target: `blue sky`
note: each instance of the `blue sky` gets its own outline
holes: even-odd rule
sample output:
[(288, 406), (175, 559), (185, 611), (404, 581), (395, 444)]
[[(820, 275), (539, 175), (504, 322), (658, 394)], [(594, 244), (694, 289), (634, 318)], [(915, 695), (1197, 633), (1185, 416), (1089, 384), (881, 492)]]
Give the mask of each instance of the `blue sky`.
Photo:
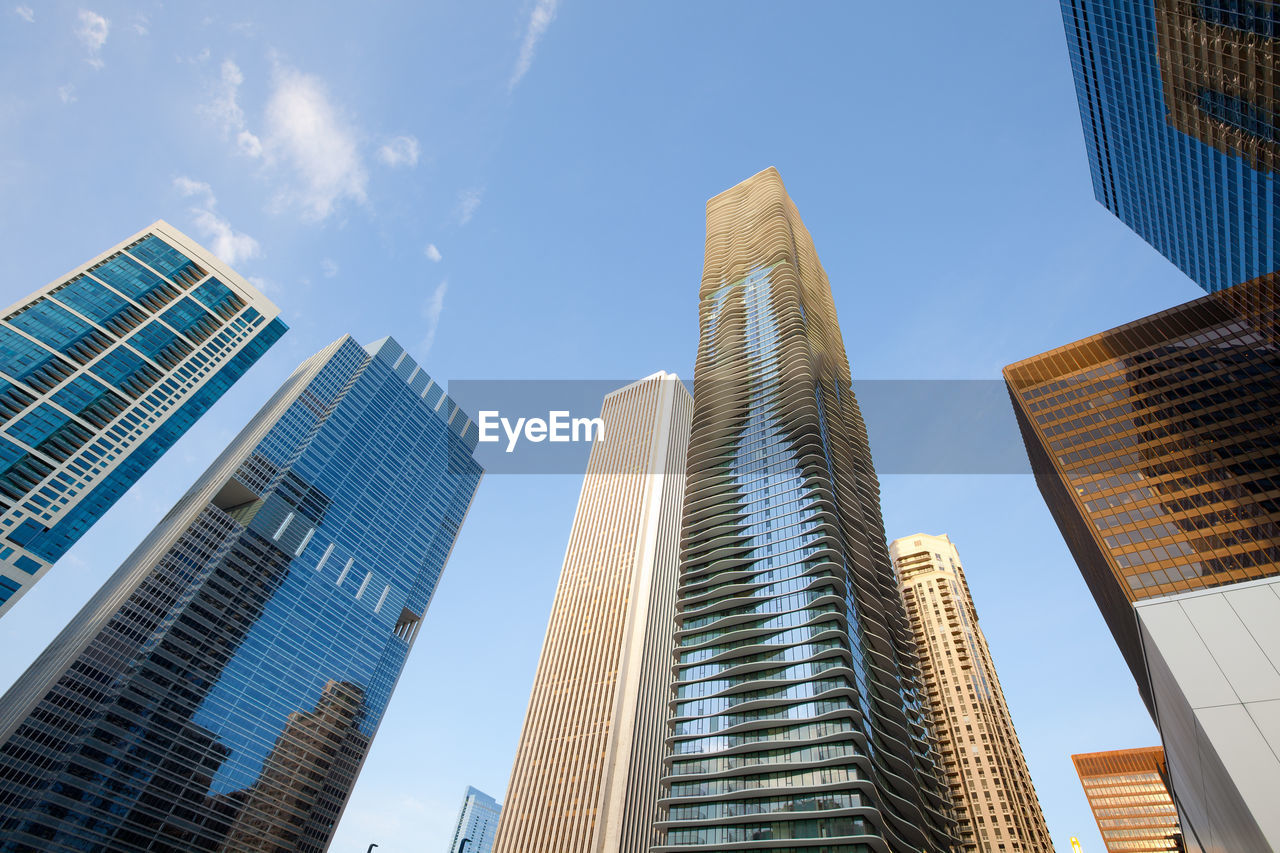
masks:
[[(292, 330), (1, 623), (0, 685), (19, 674), (300, 360), (346, 331), (367, 342), (392, 333), (441, 381), (482, 378), (637, 378), (661, 369), (692, 375), (706, 199), (771, 164), (779, 169), (811, 232), (831, 281), (854, 377), (865, 379), (996, 379), (1002, 365), (1193, 298), (1201, 291), (1093, 201), (1057, 3), (993, 0), (982, 4), (701, 1), (597, 4), (575, 0), (319, 3), (285, 12), (283, 4), (27, 0), (0, 11), (0, 256), (5, 258), (4, 303), (17, 299), (159, 218), (167, 219), (220, 254), (277, 300)], [(577, 476), (490, 476), (483, 484), (332, 849), (443, 850), (466, 784), (502, 798), (581, 480)], [(1158, 742), (1124, 665), (1029, 476), (884, 476), (883, 497), (888, 536), (948, 532), (958, 545), (1058, 850), (1077, 834), (1088, 852), (1103, 850), (1068, 755)]]

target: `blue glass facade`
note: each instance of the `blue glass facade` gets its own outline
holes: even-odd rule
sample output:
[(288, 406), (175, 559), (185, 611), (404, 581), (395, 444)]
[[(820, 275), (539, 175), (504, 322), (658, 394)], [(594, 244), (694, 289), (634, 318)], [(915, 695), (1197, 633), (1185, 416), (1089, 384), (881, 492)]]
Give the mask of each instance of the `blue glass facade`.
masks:
[(468, 787), (458, 817), (448, 853), (491, 853), (502, 808), (493, 798), (473, 787)]
[(1209, 293), (1280, 270), (1280, 83), (1274, 73), (1280, 65), (1280, 6), (1254, 0), (1060, 0), (1096, 198)]
[(94, 849), (324, 851), (391, 695), (483, 472), (473, 458), (477, 427), (390, 338), (364, 348), (345, 337), (305, 363), (0, 702), (0, 852)]
[(0, 579), (0, 615), (81, 537), (286, 330), (273, 305), (211, 256), (164, 223), (159, 223), (11, 308), (0, 323)]

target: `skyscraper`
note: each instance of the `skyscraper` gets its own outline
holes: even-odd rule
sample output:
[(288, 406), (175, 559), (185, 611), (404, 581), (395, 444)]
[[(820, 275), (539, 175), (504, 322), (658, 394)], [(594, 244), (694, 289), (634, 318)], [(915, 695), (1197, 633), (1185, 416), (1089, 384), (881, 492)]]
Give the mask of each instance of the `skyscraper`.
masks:
[(167, 223), (160, 221), (7, 308), (0, 323), (0, 572), (0, 613), (1, 617), (286, 330), (274, 305), (235, 272)]
[(346, 336), (303, 363), (106, 584), (0, 700), (0, 852), (92, 849), (324, 851), (391, 696), (482, 473), (474, 458), (476, 426), (390, 338), (364, 348)]
[(1132, 853), (1136, 851), (1184, 851), (1176, 809), (1165, 782), (1166, 771), (1163, 753), (1160, 746), (1073, 755), (1072, 759), (1108, 853)]
[(1280, 847), (1280, 821), (1271, 807), (1280, 764), (1268, 743), (1280, 742), (1280, 719), (1267, 710), (1280, 699), (1280, 601), (1274, 593), (1280, 565), (1280, 276), (1273, 275), (1224, 290), (1006, 367), (1004, 373), (1036, 481), (1160, 729), (1173, 788), (1189, 833), (1203, 838), (1230, 829), (1224, 849), (1257, 849), (1258, 838)]
[(493, 846), (502, 808), (494, 799), (473, 787), (468, 787), (458, 817), (448, 853), (491, 853)]
[(899, 853), (952, 850), (958, 841), (949, 796), (923, 702), (916, 651), (888, 555), (867, 434), (856, 400), (828, 281), (803, 223), (772, 167), (708, 201), (705, 263), (700, 294), (700, 342), (695, 372), (695, 401), (682, 525), (673, 717), (663, 780), (658, 851), (719, 850), (738, 845), (782, 853), (821, 839), (822, 850), (845, 853), (867, 847)]
[(1096, 199), (1209, 292), (1280, 270), (1280, 83), (1273, 70), (1280, 66), (1280, 3), (1264, 0), (1060, 0)]
[(603, 434), (593, 445), (517, 753), (495, 847), (496, 853), (646, 853), (656, 840), (653, 830), (667, 721), (685, 465), (693, 398), (675, 375), (661, 372), (606, 395), (602, 408)]
[(1003, 851), (1053, 851), (1053, 846), (984, 633), (980, 627), (957, 549), (946, 535), (917, 534), (890, 542), (889, 550), (897, 570), (908, 618), (915, 636), (939, 746), (956, 810), (964, 850), (997, 853)]

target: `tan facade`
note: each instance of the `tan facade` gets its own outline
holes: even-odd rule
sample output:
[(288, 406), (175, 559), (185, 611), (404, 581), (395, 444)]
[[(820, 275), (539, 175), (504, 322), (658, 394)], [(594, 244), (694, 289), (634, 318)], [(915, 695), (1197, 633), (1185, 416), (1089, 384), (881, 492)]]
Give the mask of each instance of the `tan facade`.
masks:
[(1138, 851), (1178, 851), (1183, 849), (1176, 808), (1165, 782), (1166, 772), (1163, 750), (1159, 747), (1144, 748), (1076, 755), (1072, 758), (1108, 853), (1134, 853)]
[(495, 841), (494, 853), (642, 853), (655, 842), (654, 830), (663, 747), (669, 716), (668, 693), (675, 621), (680, 514), (692, 407), (691, 395), (673, 374), (659, 373), (607, 395), (602, 410), (603, 436), (593, 447)]
[(919, 649), (920, 665), (935, 719), (935, 733), (958, 817), (963, 850), (990, 853), (1053, 850), (1045, 821), (968, 587), (958, 553), (948, 537), (920, 534), (896, 540), (890, 545), (908, 615)]

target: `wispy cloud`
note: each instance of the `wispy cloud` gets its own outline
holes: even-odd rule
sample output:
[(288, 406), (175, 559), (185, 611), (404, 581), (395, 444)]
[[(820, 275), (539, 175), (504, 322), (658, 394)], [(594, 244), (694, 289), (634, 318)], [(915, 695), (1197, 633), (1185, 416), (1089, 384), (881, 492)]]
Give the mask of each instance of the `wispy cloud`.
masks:
[(455, 211), (455, 217), (459, 226), (464, 226), (470, 222), (482, 201), (484, 188), (470, 188), (459, 193), (457, 205)]
[(245, 113), (239, 103), (239, 90), (245, 79), (238, 65), (233, 60), (224, 60), (220, 67), (219, 77), (213, 88), (213, 95), (210, 101), (201, 108), (203, 113), (223, 130), (226, 135), (234, 136), (238, 152), (254, 158), (262, 155), (262, 141), (246, 127)]
[(245, 126), (244, 113), (238, 102), (239, 88), (245, 78), (235, 61), (227, 59), (220, 65), (220, 76), (212, 88), (212, 97), (209, 102), (199, 107), (202, 113), (228, 133), (237, 131)]
[(184, 176), (174, 179), (174, 187), (183, 197), (193, 199), (193, 206), (190, 210), (196, 226), (214, 254), (228, 264), (233, 265), (261, 254), (261, 247), (253, 237), (233, 229), (228, 221), (217, 214), (216, 209), (217, 201), (210, 185)]
[(337, 276), (340, 270), (338, 264), (333, 260), (329, 258), (324, 258), (321, 262), (321, 267), (322, 275), (326, 278), (332, 278)]
[(13, 10), (16, 14), (28, 23), (34, 23), (35, 18), (33, 10), (29, 6), (23, 5), (19, 5)]
[(104, 66), (99, 54), (109, 35), (110, 25), (109, 19), (95, 12), (81, 9), (78, 14), (75, 33), (77, 37), (86, 47), (89, 53), (88, 63), (96, 69), (100, 69)]
[(515, 67), (509, 81), (509, 90), (513, 90), (531, 67), (538, 44), (554, 19), (559, 0), (537, 0), (528, 22)]
[(402, 135), (392, 139), (378, 149), (377, 156), (382, 163), (393, 168), (404, 166), (413, 167), (419, 162), (420, 148), (418, 140), (410, 135)]
[(140, 36), (145, 36), (149, 34), (149, 19), (145, 14), (139, 13), (135, 17), (134, 21), (130, 26), (135, 33)]
[(442, 259), (442, 255), (440, 251), (433, 242), (427, 246), (424, 251), (425, 256), (434, 263), (439, 263)]
[(66, 84), (58, 88), (57, 92), (60, 100), (64, 104), (74, 103), (77, 99), (75, 92), (75, 87), (71, 84)]
[(435, 339), (439, 323), (444, 307), (444, 302), (448, 284), (447, 280), (442, 280), (424, 306), (423, 315), (427, 322), (427, 328), (425, 336), (420, 346), (420, 355), (425, 356), (431, 349)]

